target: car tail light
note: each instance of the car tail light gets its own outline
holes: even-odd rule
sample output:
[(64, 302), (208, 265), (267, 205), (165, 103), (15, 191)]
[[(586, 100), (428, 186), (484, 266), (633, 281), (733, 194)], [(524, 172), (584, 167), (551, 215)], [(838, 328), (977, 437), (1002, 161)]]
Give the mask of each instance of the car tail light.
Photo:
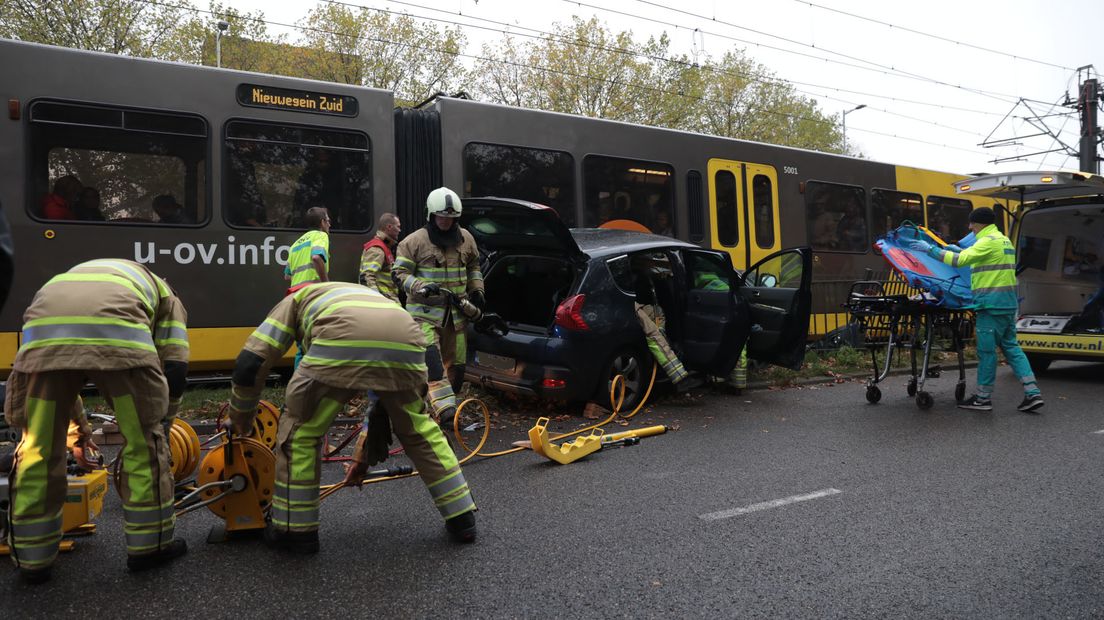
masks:
[(589, 327), (583, 318), (581, 312), (585, 299), (585, 295), (581, 294), (577, 294), (566, 299), (557, 307), (555, 315), (555, 324), (566, 329), (581, 331), (589, 330)]
[(549, 378), (545, 378), (542, 382), (542, 387), (545, 389), (563, 389), (566, 385), (566, 380), (562, 379)]

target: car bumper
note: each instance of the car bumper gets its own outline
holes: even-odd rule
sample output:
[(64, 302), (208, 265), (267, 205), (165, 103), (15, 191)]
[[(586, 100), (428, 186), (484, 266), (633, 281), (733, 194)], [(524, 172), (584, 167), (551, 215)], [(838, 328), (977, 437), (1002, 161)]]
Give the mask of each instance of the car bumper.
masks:
[(473, 351), (465, 369), (465, 379), (473, 384), (499, 391), (561, 401), (587, 400), (591, 395), (594, 388), (595, 370), (588, 367), (586, 359), (576, 359), (580, 355), (573, 355), (560, 339), (510, 333), (506, 338), (491, 340), (476, 337), (470, 341)]

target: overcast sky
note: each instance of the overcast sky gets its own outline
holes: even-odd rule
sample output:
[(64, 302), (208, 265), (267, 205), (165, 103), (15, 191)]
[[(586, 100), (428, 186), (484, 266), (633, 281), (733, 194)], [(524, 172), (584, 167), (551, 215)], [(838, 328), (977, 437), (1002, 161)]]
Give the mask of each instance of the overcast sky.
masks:
[[(631, 30), (639, 41), (665, 31), (672, 40), (674, 53), (720, 55), (737, 47), (818, 102), (825, 114), (838, 114), (862, 104), (866, 107), (846, 115), (848, 141), (869, 159), (960, 173), (1026, 169), (1079, 168), (1078, 158), (1061, 153), (1031, 155), (1062, 147), (1049, 136), (1024, 137), (1041, 132), (1023, 118), (1046, 114), (1045, 125), (1075, 151), (1079, 143), (1079, 121), (1073, 109), (1057, 106), (1068, 95), (1077, 99), (1078, 68), (1089, 64), (1104, 72), (1104, 0), (926, 0), (919, 2), (876, 0), (677, 0), (542, 0), (538, 4), (516, 0), (414, 0), (404, 1), (352, 0), (344, 3), (491, 28), (501, 27), (486, 20), (512, 23), (517, 32), (548, 31), (552, 23), (596, 16), (614, 30)], [(261, 10), (269, 20), (296, 24), (313, 5), (303, 1), (225, 0), (228, 5), (243, 10)], [(478, 54), (482, 43), (502, 37), (500, 33), (465, 27), (469, 54)], [(1015, 139), (1016, 144), (987, 149), (979, 145), (987, 139)], [(993, 159), (1026, 156), (1026, 160), (992, 164)], [(1031, 110), (1016, 101), (1025, 97)]]

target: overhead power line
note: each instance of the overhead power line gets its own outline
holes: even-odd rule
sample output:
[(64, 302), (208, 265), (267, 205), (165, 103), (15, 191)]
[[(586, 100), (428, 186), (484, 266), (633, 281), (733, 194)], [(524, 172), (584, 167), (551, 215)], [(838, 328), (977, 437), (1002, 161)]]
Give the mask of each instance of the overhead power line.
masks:
[[(722, 104), (726, 102), (624, 81), (558, 70), (500, 59), (470, 54), (404, 42), (399, 42), (377, 37), (352, 35), (352, 34), (297, 24), (291, 24), (249, 15), (237, 15), (238, 18), (268, 25), (308, 32), (314, 32), (358, 40), (366, 40), (391, 45), (408, 47), (413, 49), (447, 54), (452, 56), (501, 64), (569, 77), (591, 80), (606, 84), (665, 94), (709, 103)], [(899, 135), (861, 129), (854, 129), (857, 131), (890, 137), (895, 139), (932, 145), (981, 154), (980, 152)], [(195, 12), (220, 17), (220, 13), (191, 6), (182, 6), (156, 0), (138, 0), (146, 4)], [(768, 114), (798, 120), (834, 125), (833, 121), (763, 109)]]
[(884, 26), (893, 29), (903, 31), (941, 41), (959, 46), (966, 47), (1019, 60), (1069, 71), (1075, 71), (1075, 68), (1049, 62), (981, 46), (967, 42), (957, 40), (876, 19), (804, 0), (792, 0), (795, 2), (860, 20)]

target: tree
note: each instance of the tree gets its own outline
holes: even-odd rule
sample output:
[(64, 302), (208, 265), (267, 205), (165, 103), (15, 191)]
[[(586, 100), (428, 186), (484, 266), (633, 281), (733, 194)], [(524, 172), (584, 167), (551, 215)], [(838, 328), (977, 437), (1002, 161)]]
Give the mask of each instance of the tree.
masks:
[(195, 18), (195, 8), (185, 0), (171, 4), (156, 4), (131, 0), (4, 0), (0, 5), (0, 36), (10, 38), (67, 47), (135, 56), (161, 58), (170, 56), (178, 23)]
[(316, 6), (301, 23), (304, 29), (302, 44), (311, 51), (306, 56), (313, 77), (394, 91), (397, 102), (404, 104), (418, 103), (440, 91), (447, 91), (464, 82), (464, 69), (458, 60), (466, 41), (458, 26), (452, 29), (440, 28), (430, 22), (419, 22), (408, 16), (393, 16), (388, 13), (366, 9), (353, 10), (343, 5), (324, 3)]

